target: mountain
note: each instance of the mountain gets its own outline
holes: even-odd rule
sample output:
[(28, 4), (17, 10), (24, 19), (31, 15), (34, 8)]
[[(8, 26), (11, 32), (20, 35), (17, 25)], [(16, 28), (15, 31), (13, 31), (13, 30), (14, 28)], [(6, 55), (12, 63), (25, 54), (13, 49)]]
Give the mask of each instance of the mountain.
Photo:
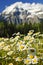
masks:
[(43, 19), (43, 4), (36, 3), (38, 4), (32, 3), (33, 4), (27, 3), (17, 2), (13, 4), (5, 8), (6, 9), (2, 11), (1, 16), (2, 18), (10, 23), (10, 22), (18, 24), (19, 23), (29, 22), (27, 23), (31, 22), (33, 23), (36, 22), (36, 23), (40, 22), (41, 19)]

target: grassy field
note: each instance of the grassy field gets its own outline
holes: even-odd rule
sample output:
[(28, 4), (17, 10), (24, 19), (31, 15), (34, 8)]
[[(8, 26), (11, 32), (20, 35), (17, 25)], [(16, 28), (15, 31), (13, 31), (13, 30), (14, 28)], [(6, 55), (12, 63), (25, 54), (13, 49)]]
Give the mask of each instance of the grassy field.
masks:
[(27, 35), (20, 34), (18, 31), (18, 33), (14, 33), (11, 38), (0, 38), (0, 65), (43, 65), (43, 34), (39, 33), (41, 32), (34, 33), (34, 30), (30, 30), (27, 34)]

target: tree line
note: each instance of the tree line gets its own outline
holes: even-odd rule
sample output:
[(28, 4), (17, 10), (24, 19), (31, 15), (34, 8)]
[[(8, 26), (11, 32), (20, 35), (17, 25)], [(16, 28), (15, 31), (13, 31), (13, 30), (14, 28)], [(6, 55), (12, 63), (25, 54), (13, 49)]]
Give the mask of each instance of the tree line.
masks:
[(13, 34), (19, 32), (22, 34), (27, 34), (29, 30), (34, 30), (35, 32), (39, 32), (39, 30), (42, 34), (43, 32), (43, 21), (42, 21), (39, 23), (33, 23), (32, 25), (31, 21), (29, 24), (27, 23), (16, 24), (10, 23), (10, 24), (7, 22), (5, 22), (1, 20), (0, 23), (0, 37), (11, 37), (12, 35)]

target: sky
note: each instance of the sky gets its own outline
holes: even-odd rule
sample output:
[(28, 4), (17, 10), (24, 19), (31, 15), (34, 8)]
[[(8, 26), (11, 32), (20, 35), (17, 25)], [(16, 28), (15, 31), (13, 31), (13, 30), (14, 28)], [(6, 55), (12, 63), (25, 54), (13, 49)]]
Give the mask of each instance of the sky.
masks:
[(5, 8), (5, 7), (10, 5), (16, 2), (24, 2), (25, 3), (26, 2), (31, 3), (35, 2), (33, 3), (42, 3), (43, 5), (43, 0), (0, 0), (0, 12), (2, 12)]

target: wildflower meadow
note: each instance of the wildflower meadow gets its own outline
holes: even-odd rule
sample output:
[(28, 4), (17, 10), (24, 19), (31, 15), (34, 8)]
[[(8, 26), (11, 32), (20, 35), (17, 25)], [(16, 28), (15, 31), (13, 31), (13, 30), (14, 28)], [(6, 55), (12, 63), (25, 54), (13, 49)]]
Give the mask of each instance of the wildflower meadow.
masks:
[[(28, 35), (21, 34), (18, 32), (19, 33), (14, 33), (11, 38), (2, 38), (4, 37), (0, 38), (0, 65), (43, 65), (43, 34), (42, 34), (39, 32), (34, 33), (34, 30), (30, 30), (27, 34)], [(13, 38), (13, 36), (14, 36), (14, 37)]]

